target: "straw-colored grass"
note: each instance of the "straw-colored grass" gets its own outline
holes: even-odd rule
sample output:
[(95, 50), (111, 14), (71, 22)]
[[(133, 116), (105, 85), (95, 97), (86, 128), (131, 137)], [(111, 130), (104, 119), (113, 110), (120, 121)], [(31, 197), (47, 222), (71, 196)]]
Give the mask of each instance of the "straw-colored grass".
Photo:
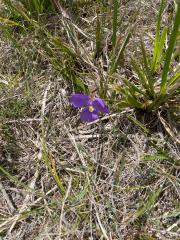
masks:
[[(123, 78), (136, 83), (138, 78), (130, 63), (131, 56), (140, 57), (137, 45), (142, 35), (147, 49), (152, 52), (156, 25), (156, 17), (160, 5), (160, 1), (121, 1), (121, 6), (118, 1), (55, 1), (47, 1), (47, 8), (31, 5), (31, 12), (26, 11), (18, 1), (2, 1), (0, 9), (0, 142), (0, 239), (9, 240), (61, 240), (91, 240), (101, 239), (116, 240), (178, 240), (180, 236), (179, 227), (180, 206), (179, 201), (179, 165), (178, 110), (178, 94), (155, 111), (150, 113), (123, 105), (121, 97), (115, 90), (124, 85)], [(80, 123), (79, 114), (69, 103), (69, 97), (74, 91), (93, 92), (105, 99), (111, 111), (110, 115), (104, 116), (94, 123)], [(176, 8), (173, 1), (168, 1), (162, 20), (163, 26), (171, 26)], [(172, 69), (178, 67), (178, 57), (172, 63)]]

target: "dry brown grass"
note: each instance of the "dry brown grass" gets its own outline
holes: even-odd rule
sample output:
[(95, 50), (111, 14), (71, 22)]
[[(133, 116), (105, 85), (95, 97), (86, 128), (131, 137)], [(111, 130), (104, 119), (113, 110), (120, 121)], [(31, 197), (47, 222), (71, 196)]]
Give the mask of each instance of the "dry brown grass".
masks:
[[(68, 97), (73, 91), (73, 85), (59, 74), (52, 65), (41, 47), (41, 42), (36, 39), (32, 32), (21, 36), (17, 36), (15, 28), (14, 33), (16, 40), (15, 44), (0, 36), (0, 104), (0, 197), (0, 239), (7, 240), (45, 240), (70, 239), (149, 240), (175, 240), (180, 238), (179, 225), (180, 206), (179, 201), (179, 156), (180, 152), (177, 142), (157, 117), (135, 112), (133, 109), (124, 110), (113, 114), (95, 123), (85, 124), (80, 123), (78, 114), (69, 104)], [(77, 31), (79, 49), (83, 63), (80, 68), (87, 84), (93, 89), (98, 81), (98, 66), (91, 60), (94, 31), (93, 20), (96, 16), (96, 4), (91, 4), (77, 10), (78, 16), (73, 23), (81, 27), (84, 33), (91, 36), (91, 41), (83, 36)], [(150, 35), (154, 35), (155, 13), (160, 1), (124, 1), (122, 11), (126, 11), (125, 21), (139, 9), (140, 13), (137, 17), (137, 38), (140, 30)], [(131, 119), (138, 119), (151, 132), (147, 133)], [(52, 176), (56, 172), (59, 180), (63, 184), (64, 190), (60, 188)], [(123, 75), (130, 72), (126, 63), (121, 70)], [(107, 25), (104, 38), (108, 39), (108, 23)], [(129, 51), (133, 51), (135, 44), (130, 44)], [(176, 132), (177, 120), (172, 122)], [(46, 159), (50, 165), (51, 175), (47, 165)], [(59, 23), (53, 28), (58, 31)], [(124, 31), (128, 22), (124, 21)], [(105, 64), (104, 59), (100, 59), (101, 64)], [(147, 47), (152, 43), (148, 39)], [(106, 75), (105, 67), (102, 74)]]

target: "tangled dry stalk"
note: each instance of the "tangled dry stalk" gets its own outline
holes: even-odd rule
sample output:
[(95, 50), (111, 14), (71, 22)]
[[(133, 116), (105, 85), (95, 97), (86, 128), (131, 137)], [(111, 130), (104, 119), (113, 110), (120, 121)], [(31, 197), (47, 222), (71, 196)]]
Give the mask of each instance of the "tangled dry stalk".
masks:
[[(64, 239), (69, 239), (148, 240), (178, 240), (180, 236), (179, 205), (179, 154), (177, 122), (169, 116), (170, 122), (166, 122), (163, 112), (159, 112), (159, 119), (131, 109), (127, 109), (104, 117), (90, 124), (84, 124), (79, 121), (78, 113), (70, 106), (68, 98), (73, 90), (72, 84), (60, 75), (41, 47), (41, 42), (36, 39), (35, 33), (31, 32), (19, 37), (14, 33), (17, 38), (15, 42), (9, 41), (1, 34), (0, 39), (0, 105), (0, 236), (3, 240)], [(64, 11), (65, 16), (49, 16), (49, 21), (43, 16), (48, 27), (56, 30), (67, 34), (68, 42), (72, 42), (72, 48), (77, 47), (80, 55), (78, 66), (82, 72), (87, 85), (94, 89), (101, 75), (106, 76), (106, 54), (98, 60), (103, 69), (100, 75), (96, 62), (92, 61), (93, 50), (94, 22), (96, 18), (96, 4), (92, 2), (88, 5), (76, 10), (76, 14), (71, 25)], [(155, 15), (159, 1), (132, 1), (123, 1), (122, 9), (128, 22), (137, 11), (136, 20), (137, 28), (146, 33), (146, 36), (154, 34)], [(134, 42), (129, 45), (128, 52), (134, 51), (139, 32), (137, 31), (134, 38)], [(124, 66), (119, 70), (121, 74), (130, 74), (129, 65), (125, 62)], [(105, 53), (107, 51), (109, 19), (107, 12)], [(150, 48), (151, 42), (148, 36), (146, 43)], [(73, 39), (69, 27), (74, 31)], [(169, 8), (173, 1), (169, 1)], [(164, 21), (169, 20), (167, 15)]]

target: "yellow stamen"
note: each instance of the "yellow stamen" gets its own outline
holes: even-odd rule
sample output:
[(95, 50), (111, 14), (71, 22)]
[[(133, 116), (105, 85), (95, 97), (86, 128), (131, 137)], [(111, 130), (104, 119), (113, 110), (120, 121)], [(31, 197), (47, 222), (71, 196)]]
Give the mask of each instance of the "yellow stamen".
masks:
[(94, 107), (93, 106), (89, 106), (89, 111), (92, 112), (94, 111)]

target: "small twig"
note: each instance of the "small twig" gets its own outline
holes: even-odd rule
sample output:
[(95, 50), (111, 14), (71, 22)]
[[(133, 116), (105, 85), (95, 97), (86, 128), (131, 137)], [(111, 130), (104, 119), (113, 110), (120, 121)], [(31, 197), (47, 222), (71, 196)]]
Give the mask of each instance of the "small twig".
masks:
[(72, 177), (70, 174), (70, 178), (67, 190), (64, 198), (62, 204), (61, 213), (60, 217), (59, 230), (59, 240), (62, 240), (61, 236), (62, 234), (62, 222), (64, 211), (64, 209), (65, 203), (67, 199), (70, 192), (71, 187), (72, 183)]
[(15, 211), (15, 209), (8, 195), (1, 182), (0, 183), (0, 189), (3, 195), (3, 196), (5, 199), (10, 209), (10, 211), (11, 213)]
[[(14, 220), (14, 221), (11, 226), (9, 230), (9, 233), (11, 233), (17, 222), (23, 212), (28, 209), (28, 202), (30, 198), (31, 195), (29, 193), (25, 198), (24, 202), (22, 206), (19, 211), (19, 214), (17, 214)], [(37, 169), (32, 180), (29, 185), (30, 188), (33, 189), (34, 189), (36, 181), (39, 175), (39, 170)]]
[(77, 140), (84, 139), (88, 139), (99, 138), (100, 136), (100, 134), (91, 134), (87, 135), (79, 135), (74, 137), (76, 141)]
[(34, 206), (35, 205), (47, 196), (52, 192), (56, 190), (58, 188), (57, 185), (56, 186), (47, 192), (43, 197), (39, 197), (36, 201), (31, 204), (30, 205), (30, 206)]
[(24, 119), (10, 120), (5, 122), (8, 123), (15, 123), (26, 122), (24, 123), (29, 122), (40, 122), (43, 120), (40, 118), (33, 118), (35, 119), (31, 118), (33, 119), (29, 118), (28, 119)]
[(58, 188), (56, 185), (55, 187), (50, 190), (44, 195), (43, 196), (38, 198), (37, 200), (32, 203), (28, 204), (28, 206), (24, 209), (25, 210), (21, 212), (21, 214), (19, 214), (19, 213), (9, 218), (1, 224), (0, 225), (0, 234), (4, 229), (8, 228), (4, 226), (8, 225), (8, 226), (12, 223), (19, 221), (19, 219), (21, 219), (22, 214), (27, 211), (28, 210), (30, 210), (32, 206), (34, 206), (47, 196)]
[(129, 113), (134, 111), (134, 109), (128, 109), (126, 110), (125, 110), (121, 112), (110, 114), (96, 120), (92, 122), (85, 124), (82, 126), (82, 124), (80, 127), (73, 129), (70, 131), (71, 133), (76, 131), (79, 130), (86, 128), (84, 126), (90, 126), (95, 124), (99, 122), (101, 122), (108, 119), (114, 118), (118, 116), (120, 116), (124, 114)]
[(177, 227), (180, 223), (180, 220), (177, 221), (177, 222), (173, 224), (169, 227), (168, 226), (167, 232), (170, 232), (173, 228)]
[(74, 136), (70, 134), (70, 133), (66, 127), (64, 125), (64, 127), (71, 142), (75, 148), (78, 154), (84, 168), (85, 167), (86, 169), (86, 164), (82, 154), (80, 152), (78, 147)]
[(46, 88), (44, 94), (42, 102), (41, 113), (41, 121), (43, 127), (43, 125), (45, 113), (46, 104), (48, 91), (50, 90), (51, 83), (49, 83)]
[(173, 131), (171, 126), (167, 123), (163, 117), (161, 117), (160, 112), (158, 112), (158, 116), (161, 122), (164, 127), (164, 128), (166, 131), (170, 136), (176, 143), (180, 144), (180, 140), (176, 135), (174, 131)]
[(106, 240), (109, 240), (109, 238), (107, 234), (106, 230), (103, 225), (100, 219), (99, 213), (97, 208), (95, 200), (93, 194), (91, 197), (92, 201), (95, 211), (98, 223), (101, 230)]
[(116, 117), (124, 114), (125, 113), (133, 112), (135, 110), (133, 109), (128, 109), (126, 110), (121, 112), (108, 115), (105, 116), (99, 119), (98, 119), (95, 121), (87, 124), (87, 126), (89, 126), (93, 124), (107, 119)]

